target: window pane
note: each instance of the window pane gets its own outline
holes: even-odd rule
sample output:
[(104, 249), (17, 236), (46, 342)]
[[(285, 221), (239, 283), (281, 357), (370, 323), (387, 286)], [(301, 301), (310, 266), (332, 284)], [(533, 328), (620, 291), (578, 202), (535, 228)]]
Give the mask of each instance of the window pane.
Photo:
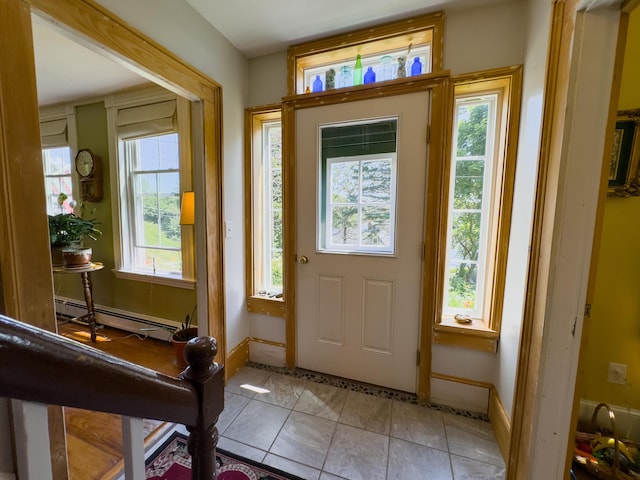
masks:
[(362, 209), (362, 245), (389, 246), (390, 238), (390, 216), (391, 212), (389, 207), (369, 206), (364, 206)]
[(255, 252), (255, 257), (260, 259), (257, 269), (259, 273), (256, 277), (256, 288), (259, 293), (270, 296), (274, 296), (282, 293), (282, 176), (281, 139), (282, 131), (280, 121), (267, 121), (262, 124), (262, 151), (260, 157), (255, 159), (260, 162), (255, 167), (258, 171), (263, 172), (261, 188), (256, 189), (253, 193), (256, 197), (257, 217), (261, 221), (255, 225), (255, 238), (262, 241), (256, 241), (256, 247), (262, 250)]
[(460, 157), (472, 155), (485, 155), (487, 135), (488, 107), (488, 103), (484, 103), (473, 105), (459, 105), (458, 110), (457, 139), (457, 150), (456, 155)]
[[(47, 200), (47, 214), (52, 215), (63, 213), (70, 213), (74, 210), (71, 206), (73, 201), (72, 179), (71, 172), (71, 151), (70, 147), (60, 147), (58, 148), (44, 149), (42, 152), (45, 177), (45, 192)], [(67, 197), (61, 206), (57, 203), (60, 193), (64, 193)]]
[(138, 153), (137, 164), (134, 168), (138, 170), (154, 171), (159, 170), (179, 169), (178, 133), (150, 137), (134, 140), (137, 144), (139, 151)]
[(478, 260), (480, 233), (481, 212), (465, 212), (463, 213), (454, 213), (452, 220), (451, 253), (451, 258), (462, 260)]
[(455, 163), (454, 200), (453, 209), (481, 209), (484, 184), (484, 159), (472, 159), (458, 158)]
[(331, 164), (330, 180), (331, 190), (331, 201), (334, 203), (352, 203), (357, 202), (359, 191), (359, 162), (341, 162)]
[(151, 272), (181, 273), (182, 265), (181, 252), (177, 251), (171, 251), (149, 248), (142, 248), (138, 250), (143, 254), (143, 264), (140, 269)]
[(351, 206), (336, 206), (332, 208), (331, 219), (332, 230), (331, 241), (332, 245), (356, 245), (358, 242), (358, 208)]
[(447, 240), (447, 262), (444, 310), (449, 314), (461, 311), (476, 318), (481, 317), (487, 250), (490, 243), (488, 221), (490, 214), (491, 203), (486, 201), (491, 191), (493, 151), (491, 139), (496, 126), (494, 114), (496, 95), (488, 95), (469, 99), (462, 97), (456, 99), (456, 117), (454, 123), (454, 154), (451, 169), (452, 174), (450, 188), (448, 229)]
[(449, 274), (448, 307), (458, 309), (474, 310), (476, 307), (477, 283), (477, 264), (458, 262), (452, 262)]
[(382, 160), (362, 162), (362, 194), (361, 201), (364, 203), (385, 202), (390, 202), (391, 190), (390, 186), (391, 182), (391, 159), (382, 159)]
[(180, 274), (182, 269), (181, 248), (181, 228), (179, 223), (180, 209), (180, 186), (178, 138), (177, 134), (170, 134), (126, 141), (126, 151), (130, 158), (128, 163), (134, 168), (131, 172), (134, 202), (131, 208), (129, 231), (133, 234), (132, 243), (132, 264), (130, 268), (164, 274)]

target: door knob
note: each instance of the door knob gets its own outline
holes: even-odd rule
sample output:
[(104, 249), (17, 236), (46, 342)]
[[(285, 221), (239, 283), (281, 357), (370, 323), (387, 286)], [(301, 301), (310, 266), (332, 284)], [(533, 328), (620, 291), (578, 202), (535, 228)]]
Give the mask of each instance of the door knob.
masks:
[(298, 262), (301, 264), (308, 264), (309, 262), (309, 258), (306, 256), (304, 255), (299, 257)]

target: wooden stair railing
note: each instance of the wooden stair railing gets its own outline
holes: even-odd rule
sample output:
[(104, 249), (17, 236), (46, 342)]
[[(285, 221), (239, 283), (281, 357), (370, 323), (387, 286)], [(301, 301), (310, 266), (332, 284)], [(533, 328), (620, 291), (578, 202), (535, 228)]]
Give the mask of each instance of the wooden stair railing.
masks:
[(45, 404), (73, 407), (141, 418), (152, 419), (184, 424), (189, 432), (188, 449), (192, 459), (192, 480), (216, 480), (215, 452), (218, 436), (215, 424), (224, 407), (224, 366), (213, 362), (217, 349), (216, 340), (210, 337), (200, 337), (189, 342), (185, 350), (185, 356), (189, 365), (179, 378), (174, 378), (122, 360), (66, 338), (0, 315), (0, 397), (23, 400)]

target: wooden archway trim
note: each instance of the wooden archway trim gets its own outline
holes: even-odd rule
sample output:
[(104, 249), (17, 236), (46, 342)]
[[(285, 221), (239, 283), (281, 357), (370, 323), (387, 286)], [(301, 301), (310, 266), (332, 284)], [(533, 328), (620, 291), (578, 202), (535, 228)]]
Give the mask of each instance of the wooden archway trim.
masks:
[(202, 102), (204, 146), (204, 189), (206, 260), (206, 291), (209, 333), (218, 340), (219, 359), (224, 359), (226, 353), (224, 316), (224, 303), (222, 224), (222, 139), (221, 86), (216, 82), (110, 12), (92, 0), (24, 0), (38, 14), (53, 21), (56, 25), (85, 40), (85, 45), (107, 54), (111, 59), (181, 95)]

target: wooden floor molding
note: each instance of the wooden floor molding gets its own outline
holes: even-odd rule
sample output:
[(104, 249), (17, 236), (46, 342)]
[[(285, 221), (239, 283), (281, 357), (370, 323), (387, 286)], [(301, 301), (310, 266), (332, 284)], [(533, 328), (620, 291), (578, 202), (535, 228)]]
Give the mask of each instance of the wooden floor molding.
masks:
[(511, 430), (511, 420), (502, 403), (498, 392), (495, 386), (491, 385), (490, 392), (488, 413), (491, 424), (504, 460), (507, 462), (509, 457)]
[(225, 380), (228, 380), (233, 377), (238, 370), (248, 363), (249, 359), (249, 347), (250, 337), (247, 337), (228, 353), (226, 357), (225, 370)]

